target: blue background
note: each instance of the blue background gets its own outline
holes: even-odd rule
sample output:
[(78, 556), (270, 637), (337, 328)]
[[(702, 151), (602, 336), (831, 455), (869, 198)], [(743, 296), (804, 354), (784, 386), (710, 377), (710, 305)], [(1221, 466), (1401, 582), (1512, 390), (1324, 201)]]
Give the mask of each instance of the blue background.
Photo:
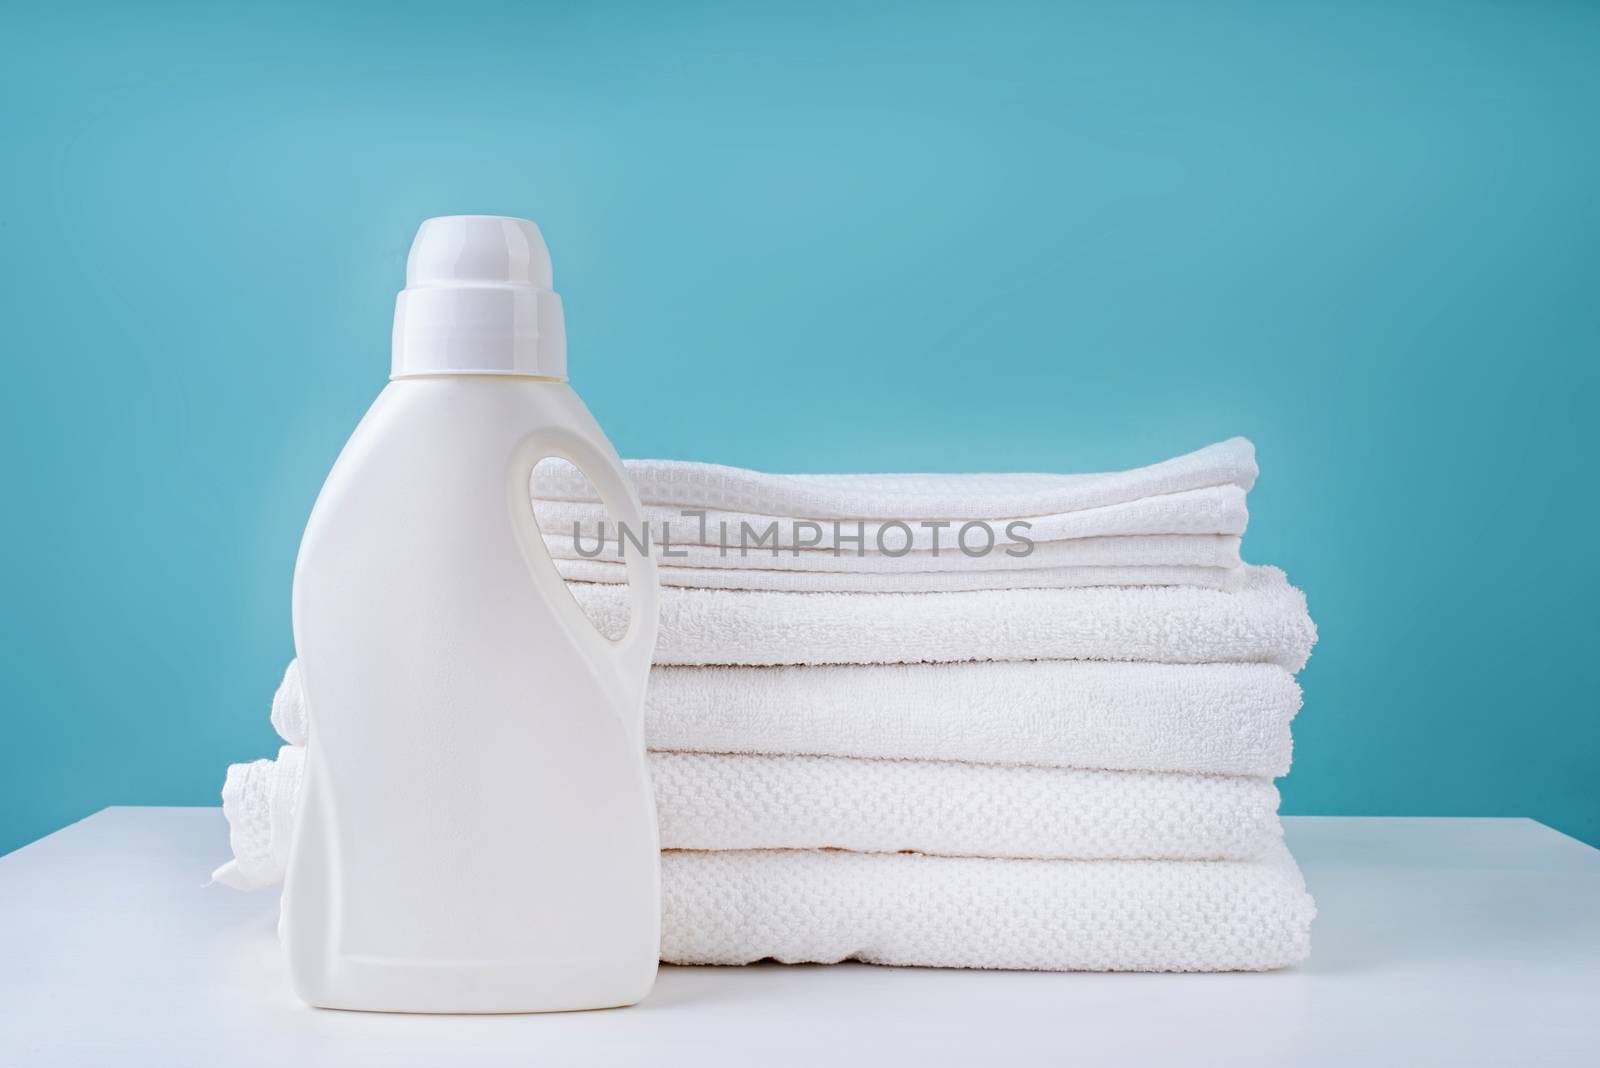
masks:
[(327, 468), (386, 376), (391, 306), (415, 224), (429, 214), (484, 212), (535, 217), (549, 239), (568, 316), (574, 381), (624, 455), (696, 458), (773, 469), (1107, 469), (1149, 462), (1238, 433), (1255, 439), (1263, 468), (1245, 551), (1306, 587), (1323, 638), (1309, 669), (1285, 811), (1299, 813), (1529, 815), (1600, 843), (1594, 474), (1600, 302), (1600, 5), (1575, 3), (1144, 3), (1090, 5), (430, 5), (6, 4), (0, 33), (0, 294), (5, 491), (0, 850), (111, 803), (215, 803), (225, 763), (272, 753), (267, 701), (291, 652), (288, 590), (299, 533)]

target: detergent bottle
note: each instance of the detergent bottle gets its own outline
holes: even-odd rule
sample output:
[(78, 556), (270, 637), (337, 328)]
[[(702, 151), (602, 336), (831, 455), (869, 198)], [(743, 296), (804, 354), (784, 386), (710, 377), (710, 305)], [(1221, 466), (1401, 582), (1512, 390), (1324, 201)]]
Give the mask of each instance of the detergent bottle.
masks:
[(287, 872), (280, 925), (294, 990), (315, 1007), (418, 1012), (520, 1012), (601, 1008), (635, 1003), (651, 990), (660, 951), (658, 831), (642, 736), (642, 705), (659, 613), (655, 563), (647, 552), (625, 554), (630, 591), (630, 625), (616, 641), (600, 635), (566, 588), (541, 538), (530, 500), (530, 473), (547, 456), (570, 461), (588, 477), (615, 521), (643, 531), (639, 502), (602, 430), (567, 382), (563, 316), (544, 239), (533, 222), (493, 215), (427, 219), (414, 239), (394, 318), (392, 376), (337, 459), (315, 505), (301, 543), (293, 587), (294, 637), (311, 714), (304, 787)]

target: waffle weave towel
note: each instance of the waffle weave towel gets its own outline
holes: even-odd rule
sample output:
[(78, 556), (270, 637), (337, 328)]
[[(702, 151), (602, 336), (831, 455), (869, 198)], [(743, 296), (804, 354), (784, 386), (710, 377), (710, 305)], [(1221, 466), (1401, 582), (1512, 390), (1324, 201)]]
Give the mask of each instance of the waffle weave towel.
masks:
[(882, 964), (1043, 970), (1148, 971), (1255, 971), (1284, 967), (1306, 958), (1315, 908), (1288, 850), (1278, 845), (1267, 858), (1251, 861), (1112, 861), (990, 860), (831, 851), (673, 852), (663, 853), (663, 961), (688, 964), (743, 964), (761, 959), (829, 963), (852, 959)]
[[(802, 756), (751, 756), (687, 753), (651, 753), (650, 762), (663, 848), (710, 850), (783, 849), (839, 849), (958, 856), (1089, 859), (1110, 858), (1245, 859), (1263, 855), (1281, 839), (1276, 788), (1265, 778)], [(304, 765), (304, 749), (284, 746), (278, 759), (231, 766), (222, 792), (236, 863), (218, 878), (245, 889), (280, 880)]]
[[(1020, 860), (800, 849), (696, 851), (669, 850), (662, 852), (663, 961), (687, 964), (741, 964), (763, 959), (827, 963), (851, 959), (883, 964), (1051, 970), (1205, 971), (1262, 970), (1290, 965), (1306, 957), (1315, 909), (1294, 862), (1279, 841), (1254, 860)], [(279, 879), (292, 823), (297, 750), (287, 746), (279, 760), (234, 766), (223, 794), (237, 857), (217, 872), (218, 881), (241, 888), (269, 885)]]

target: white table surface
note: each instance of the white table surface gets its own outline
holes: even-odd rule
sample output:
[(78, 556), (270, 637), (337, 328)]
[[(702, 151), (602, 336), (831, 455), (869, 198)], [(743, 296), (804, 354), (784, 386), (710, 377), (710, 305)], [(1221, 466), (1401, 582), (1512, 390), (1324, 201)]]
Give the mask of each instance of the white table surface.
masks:
[(276, 892), (245, 894), (205, 884), (209, 870), (228, 856), (224, 822), (216, 808), (111, 808), (0, 859), (0, 1065), (243, 1065), (716, 1064), (1085, 1063), (1161, 1061), (1176, 1064), (1600, 1063), (1600, 852), (1530, 820), (1290, 818), (1287, 833), (1319, 904), (1311, 960), (1299, 968), (1268, 974), (1174, 975), (1057, 974), (884, 968), (862, 965), (663, 969), (652, 996), (630, 1009), (540, 1016), (427, 1017), (312, 1010), (295, 1001), (286, 984), (275, 935)]

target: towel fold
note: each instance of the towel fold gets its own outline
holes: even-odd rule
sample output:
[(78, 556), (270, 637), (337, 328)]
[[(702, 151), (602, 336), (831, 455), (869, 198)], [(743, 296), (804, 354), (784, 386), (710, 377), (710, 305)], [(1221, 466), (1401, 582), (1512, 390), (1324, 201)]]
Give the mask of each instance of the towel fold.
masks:
[[(713, 464), (654, 460), (625, 461), (625, 467), (643, 505), (733, 511), (772, 517), (923, 520), (1042, 516), (1076, 512), (1208, 487), (1233, 486), (1248, 492), (1258, 474), (1253, 445), (1244, 438), (1235, 438), (1150, 466), (1119, 472), (1084, 474), (771, 474)], [(587, 480), (568, 462), (552, 458), (539, 463), (532, 478), (532, 494), (538, 500), (589, 502), (596, 498)]]
[[(656, 664), (754, 665), (1042, 660), (1112, 660), (1174, 663), (1273, 662), (1294, 673), (1304, 665), (1317, 636), (1303, 597), (1275, 567), (1244, 567), (1239, 589), (1226, 591), (1181, 587), (1121, 587), (933, 593), (811, 593), (663, 588)], [(602, 633), (620, 633), (627, 622), (628, 600), (625, 586), (575, 582), (569, 588)]]
[[(967, 544), (972, 553), (963, 552), (952, 535), (945, 538), (938, 550), (909, 550), (902, 554), (859, 554), (848, 548), (839, 552), (731, 544), (727, 549), (713, 545), (651, 545), (660, 564), (686, 568), (807, 572), (871, 572), (903, 576), (924, 572), (1013, 571), (1084, 567), (1183, 566), (1230, 568), (1240, 566), (1238, 535), (1204, 534), (1164, 534), (1089, 538), (1001, 547), (976, 536)], [(571, 536), (546, 534), (544, 540), (554, 558), (566, 560), (589, 559), (620, 564), (623, 552), (612, 534), (604, 543), (576, 541)], [(626, 553), (638, 551), (631, 542), (626, 542)]]
[(825, 851), (663, 852), (663, 961), (687, 964), (743, 964), (761, 960), (830, 963), (851, 959), (880, 964), (1045, 970), (1205, 972), (1278, 969), (1306, 958), (1315, 908), (1297, 866), (1280, 843), (1263, 859), (1244, 861), (999, 860)]
[[(1281, 839), (1276, 788), (1265, 778), (830, 757), (650, 753), (662, 848), (695, 850), (824, 849), (1008, 858), (1248, 859), (1265, 853)], [(278, 760), (231, 766), (222, 794), (238, 870), (218, 877), (235, 885), (262, 886), (281, 878), (304, 766), (304, 749), (282, 748)]]
[(1151, 467), (1103, 475), (772, 475), (713, 465), (639, 460), (626, 465), (645, 503), (646, 530), (621, 530), (595, 498), (592, 488), (566, 461), (551, 459), (539, 464), (532, 481), (535, 511), (547, 545), (565, 577), (578, 581), (623, 583), (622, 555), (647, 549), (658, 557), (663, 585), (695, 588), (819, 592), (922, 592), (1178, 584), (1222, 588), (1240, 564), (1238, 539), (1247, 521), (1245, 494), (1255, 477), (1254, 448), (1241, 438)]
[[(1289, 772), (1292, 749), (1290, 725), (1301, 704), (1301, 690), (1289, 672), (1273, 664), (1166, 664), (1066, 661), (788, 667), (655, 667), (651, 673), (645, 708), (645, 741), (653, 751), (850, 756), (1277, 777)], [(272, 701), (272, 723), (285, 742), (305, 745), (307, 714), (298, 661), (291, 663)]]
[[(973, 555), (962, 552), (951, 536), (939, 550), (909, 551), (902, 555), (769, 548), (652, 544), (662, 585), (699, 588), (812, 592), (941, 592), (986, 589), (1070, 588), (1084, 586), (1193, 584), (1214, 588), (1227, 586), (1240, 569), (1239, 537), (1231, 535), (1193, 534), (1096, 537), (1003, 548), (980, 539), (971, 544)], [(576, 581), (626, 583), (623, 553), (642, 551), (631, 543), (619, 544), (613, 533), (610, 541), (586, 543), (565, 535), (545, 534), (546, 544), (564, 578)]]
[[(1018, 589), (1060, 589), (1102, 586), (1153, 586), (1186, 585), (1212, 589), (1229, 589), (1241, 584), (1241, 568), (1198, 566), (1094, 566), (1024, 569), (911, 572), (820, 571), (664, 566), (657, 569), (661, 586), (703, 589), (758, 590), (805, 593), (928, 593)], [(626, 566), (618, 560), (554, 560), (561, 577), (573, 582), (622, 584), (628, 581)]]
[[(1247, 493), (1240, 485), (1226, 484), (1145, 497), (1095, 508), (1028, 516), (997, 514), (983, 518), (1005, 541), (1015, 541), (1007, 533), (1014, 523), (1026, 523), (1025, 536), (1039, 543), (1094, 537), (1175, 534), (1242, 535), (1248, 523)], [(815, 532), (795, 526), (794, 520), (812, 518), (823, 526), (827, 545), (833, 545), (833, 520), (814, 517), (729, 511), (707, 506), (667, 506), (646, 504), (641, 509), (651, 545), (737, 545), (740, 531), (765, 532), (776, 522), (777, 545), (786, 550), (814, 540)], [(616, 539), (616, 523), (588, 491), (588, 500), (552, 500), (538, 496), (539, 477), (535, 476), (534, 506), (541, 530), (553, 535), (582, 538), (586, 548), (602, 537)], [(860, 535), (863, 552), (876, 555), (880, 538), (896, 552), (903, 545), (915, 550), (931, 550), (935, 544), (951, 545), (957, 528), (929, 528), (917, 517), (899, 518), (909, 529), (881, 530), (896, 517), (840, 519), (840, 535)], [(855, 543), (840, 541), (842, 545), (855, 549)], [(633, 532), (642, 541), (644, 531)]]

